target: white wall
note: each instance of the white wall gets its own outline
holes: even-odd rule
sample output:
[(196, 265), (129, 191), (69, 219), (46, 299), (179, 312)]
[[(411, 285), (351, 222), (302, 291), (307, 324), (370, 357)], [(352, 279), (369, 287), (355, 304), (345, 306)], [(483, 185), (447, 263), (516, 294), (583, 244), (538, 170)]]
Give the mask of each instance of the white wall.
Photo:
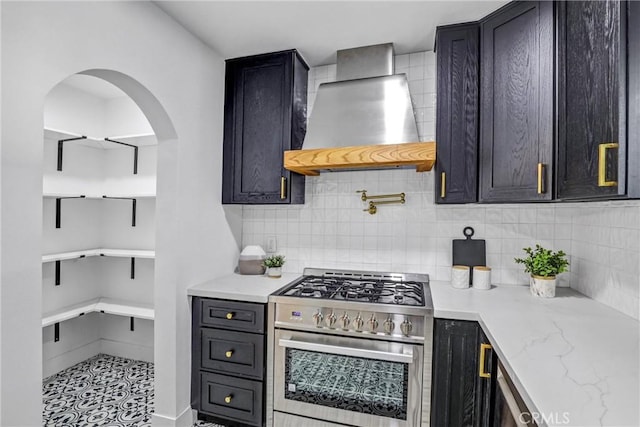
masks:
[[(258, 244), (265, 246), (268, 236), (277, 236), (278, 251), (288, 258), (283, 270), (300, 274), (304, 267), (318, 267), (392, 271), (425, 272), (437, 280), (450, 280), (452, 238), (463, 238), (462, 230), (467, 224), (475, 228), (475, 238), (486, 239), (487, 263), (492, 269), (492, 282), (500, 284), (527, 284), (528, 280), (520, 265), (514, 264), (514, 257), (523, 255), (522, 248), (540, 243), (545, 246), (566, 251), (570, 257), (572, 272), (559, 276), (560, 285), (572, 287), (635, 318), (639, 318), (640, 269), (640, 202), (625, 202), (568, 204), (468, 205), (447, 206), (434, 204), (434, 172), (417, 173), (413, 170), (383, 170), (379, 171), (337, 172), (306, 178), (306, 204), (301, 206), (243, 206), (243, 245)], [(396, 73), (407, 73), (420, 136), (422, 141), (435, 140), (435, 55), (432, 51), (396, 56)], [(371, 194), (406, 192), (406, 205), (381, 206), (376, 215), (369, 215), (356, 190), (366, 189)], [(309, 76), (309, 111), (313, 117), (312, 105), (319, 83), (335, 80), (335, 65), (311, 68)]]
[(47, 96), (45, 100), (44, 113), (44, 127), (60, 130), (74, 131), (84, 135), (98, 137), (105, 134), (105, 125), (106, 101), (80, 90), (63, 84), (59, 84), (54, 87)]
[(238, 249), (220, 204), (224, 65), (222, 60), (149, 2), (1, 2), (2, 98), (1, 193), (0, 266), (1, 275), (0, 314), (1, 354), (0, 425), (41, 425), (41, 333), (39, 308), (41, 303), (42, 199), (42, 152), (44, 99), (50, 90), (69, 75), (86, 70), (114, 70), (124, 74), (92, 71), (111, 79), (140, 105), (161, 141), (158, 150), (158, 180), (155, 284), (156, 330), (155, 423), (172, 426), (179, 415), (182, 425), (189, 424), (190, 344), (190, 314), (186, 290), (187, 286), (233, 271)]

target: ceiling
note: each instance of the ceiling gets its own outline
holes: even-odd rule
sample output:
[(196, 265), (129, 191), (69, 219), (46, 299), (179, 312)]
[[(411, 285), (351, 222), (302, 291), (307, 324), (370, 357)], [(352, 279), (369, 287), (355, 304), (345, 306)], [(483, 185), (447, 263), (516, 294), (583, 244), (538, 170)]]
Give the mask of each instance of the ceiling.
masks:
[(154, 3), (206, 44), (225, 58), (230, 58), (295, 48), (299, 51), (311, 66), (335, 63), (336, 50), (381, 43), (393, 42), (396, 54), (433, 50), (435, 26), (477, 20), (508, 2), (504, 1), (317, 1), (308, 0), (287, 1), (155, 1)]

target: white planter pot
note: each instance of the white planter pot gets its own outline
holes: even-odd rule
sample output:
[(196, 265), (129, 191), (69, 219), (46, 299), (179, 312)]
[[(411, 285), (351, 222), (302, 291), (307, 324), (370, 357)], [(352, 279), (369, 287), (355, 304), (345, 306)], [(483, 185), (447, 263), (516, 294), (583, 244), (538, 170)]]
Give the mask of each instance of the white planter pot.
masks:
[(270, 267), (268, 268), (267, 269), (267, 276), (273, 278), (280, 278), (282, 273), (281, 270), (283, 268), (279, 267)]
[(555, 297), (556, 285), (556, 277), (531, 276), (530, 281), (530, 290), (532, 295), (540, 297), (549, 298)]

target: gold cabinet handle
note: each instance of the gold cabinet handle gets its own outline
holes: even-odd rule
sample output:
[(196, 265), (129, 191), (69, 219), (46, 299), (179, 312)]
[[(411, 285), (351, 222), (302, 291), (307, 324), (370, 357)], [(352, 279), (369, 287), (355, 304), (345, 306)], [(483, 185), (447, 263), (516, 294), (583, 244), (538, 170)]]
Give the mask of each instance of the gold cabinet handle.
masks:
[(490, 344), (482, 343), (481, 342), (480, 348), (480, 352), (479, 373), (479, 377), (484, 378), (490, 378), (491, 376), (490, 372), (485, 372), (485, 366), (486, 350), (491, 349), (493, 348)]
[(537, 168), (537, 193), (539, 194), (543, 194), (547, 191), (545, 191), (544, 178), (544, 171), (545, 165), (542, 163), (538, 163)]
[(443, 172), (441, 174), (441, 191), (440, 195), (441, 199), (444, 199), (446, 196), (446, 174), (447, 173)]
[(231, 395), (227, 395), (224, 399), (225, 403), (229, 404), (230, 402), (231, 404), (232, 398), (233, 396)]
[(282, 200), (286, 199), (286, 177), (282, 176), (281, 178), (280, 185), (280, 199)]
[(232, 312), (228, 312), (226, 315), (226, 319), (230, 320), (233, 319), (234, 315), (234, 313)]
[(598, 157), (598, 187), (612, 187), (618, 185), (617, 180), (607, 181), (606, 176), (607, 169), (606, 162), (606, 153), (608, 149), (612, 149), (620, 147), (618, 143), (611, 142), (609, 143), (605, 143), (599, 144)]
[(231, 358), (233, 354), (233, 350), (228, 350), (230, 351), (226, 351), (225, 354), (226, 358)]

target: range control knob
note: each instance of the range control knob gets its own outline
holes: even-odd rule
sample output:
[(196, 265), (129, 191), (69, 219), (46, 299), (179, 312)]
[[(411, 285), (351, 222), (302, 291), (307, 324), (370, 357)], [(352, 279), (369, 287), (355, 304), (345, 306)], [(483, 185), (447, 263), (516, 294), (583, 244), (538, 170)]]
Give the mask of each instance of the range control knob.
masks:
[(335, 314), (332, 312), (326, 317), (325, 322), (328, 328), (334, 328), (337, 318)]
[(409, 336), (413, 328), (412, 323), (407, 319), (406, 319), (401, 323), (400, 327), (401, 331), (405, 336)]
[(364, 324), (364, 321), (361, 316), (359, 312), (358, 314), (354, 320), (353, 323), (354, 327), (357, 332), (361, 332)]
[(384, 330), (386, 334), (390, 334), (394, 331), (395, 327), (395, 323), (393, 321), (392, 317), (388, 317), (384, 322), (383, 324)]
[(341, 326), (342, 324), (342, 329), (347, 330), (350, 322), (350, 319), (347, 313), (345, 312), (340, 318)]
[(368, 321), (368, 325), (371, 332), (376, 332), (377, 329), (379, 324), (373, 313)]
[(322, 324), (323, 316), (323, 315), (321, 311), (319, 310), (312, 316), (316, 327), (322, 327), (321, 322)]

